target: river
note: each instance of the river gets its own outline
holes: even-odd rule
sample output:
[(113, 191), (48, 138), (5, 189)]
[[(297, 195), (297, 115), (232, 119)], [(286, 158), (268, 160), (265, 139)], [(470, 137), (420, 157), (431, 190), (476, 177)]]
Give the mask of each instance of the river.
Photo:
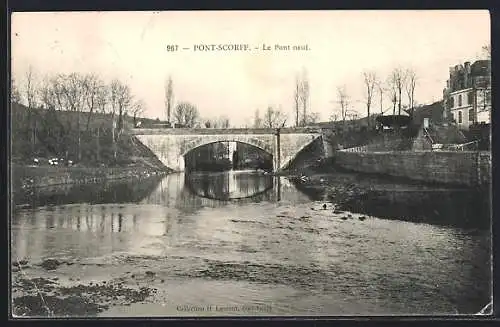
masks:
[[(11, 219), (11, 255), (13, 263), (13, 298), (18, 315), (74, 315), (107, 316), (304, 315), (475, 314), (491, 300), (491, 232), (489, 227), (469, 225), (463, 226), (423, 219), (411, 220), (408, 216), (456, 215), (465, 213), (473, 220), (488, 220), (489, 209), (479, 210), (465, 200), (471, 191), (430, 187), (413, 187), (385, 181), (370, 180), (373, 195), (350, 200), (341, 208), (326, 200), (325, 194), (310, 192), (282, 177), (274, 177), (256, 172), (233, 171), (224, 173), (154, 176), (147, 179), (100, 185), (76, 186), (16, 196)], [(331, 182), (345, 183), (360, 179), (347, 174)], [(414, 208), (405, 213), (406, 217), (399, 216), (404, 208)], [(373, 196), (384, 191), (384, 196)]]

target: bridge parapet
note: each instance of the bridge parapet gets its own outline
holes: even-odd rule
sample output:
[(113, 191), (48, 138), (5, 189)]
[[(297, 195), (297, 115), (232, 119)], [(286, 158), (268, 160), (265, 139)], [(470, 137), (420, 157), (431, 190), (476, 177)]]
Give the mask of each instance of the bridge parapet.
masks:
[[(272, 128), (233, 128), (227, 129), (205, 128), (133, 128), (130, 133), (137, 135), (200, 135), (241, 134), (259, 135), (266, 134), (275, 134), (278, 129)], [(280, 134), (300, 134), (304, 133), (311, 134), (321, 134), (322, 132), (320, 128), (310, 128), (305, 127), (301, 128), (280, 128)]]

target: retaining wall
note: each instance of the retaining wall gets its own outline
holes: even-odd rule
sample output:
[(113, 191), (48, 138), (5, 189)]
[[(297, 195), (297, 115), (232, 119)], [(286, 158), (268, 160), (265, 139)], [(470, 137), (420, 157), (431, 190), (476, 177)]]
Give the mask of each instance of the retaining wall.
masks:
[(12, 170), (11, 180), (12, 190), (16, 191), (21, 189), (43, 187), (58, 185), (73, 184), (99, 183), (109, 180), (113, 180), (135, 178), (158, 173), (156, 169), (138, 167), (116, 168), (104, 168), (54, 167), (36, 167), (14, 166)]
[(399, 152), (357, 152), (337, 151), (335, 154), (335, 163), (342, 168), (359, 172), (382, 174), (397, 177), (401, 177), (425, 182), (450, 184), (471, 186), (486, 185), (491, 182), (491, 154), (488, 152), (457, 152), (431, 151), (413, 152), (409, 151)]

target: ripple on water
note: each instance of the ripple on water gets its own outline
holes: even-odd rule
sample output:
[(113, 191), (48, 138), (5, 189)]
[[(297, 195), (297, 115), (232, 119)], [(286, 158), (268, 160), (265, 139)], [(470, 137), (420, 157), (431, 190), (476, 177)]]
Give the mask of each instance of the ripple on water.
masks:
[[(368, 215), (364, 221), (359, 220), (360, 214), (349, 212), (335, 212), (329, 203), (326, 210), (322, 209), (323, 202), (312, 202), (294, 188), (287, 188), (283, 203), (274, 203), (272, 197), (259, 199), (258, 203), (247, 202), (229, 203), (199, 198), (186, 191), (181, 180), (171, 176), (138, 203), (61, 205), (47, 208), (17, 210), (12, 225), (12, 255), (37, 263), (49, 258), (74, 262), (73, 266), (61, 265), (55, 270), (43, 273), (72, 276), (87, 281), (93, 278), (124, 278), (132, 283), (144, 281), (158, 286), (159, 292), (143, 302), (124, 308), (110, 308), (109, 315), (119, 312), (124, 315), (185, 315), (177, 309), (177, 304), (272, 304), (274, 314), (334, 314), (433, 313), (478, 312), (489, 299), (489, 233), (424, 224), (382, 219)], [(36, 266), (29, 271), (39, 273)], [(151, 271), (153, 277), (146, 276), (147, 271)]]

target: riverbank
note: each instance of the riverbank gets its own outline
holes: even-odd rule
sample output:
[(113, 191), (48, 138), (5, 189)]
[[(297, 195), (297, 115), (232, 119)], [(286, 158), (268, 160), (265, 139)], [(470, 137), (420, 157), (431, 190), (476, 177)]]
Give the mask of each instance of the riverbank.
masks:
[(430, 182), (426, 183), (402, 177), (384, 176), (379, 174), (359, 173), (345, 170), (332, 164), (321, 165), (289, 173), (288, 177), (299, 190), (307, 194), (316, 201), (323, 201), (326, 205), (327, 209), (339, 212), (346, 211), (359, 214), (413, 222), (452, 226), (462, 228), (473, 228), (488, 229), (491, 225), (491, 209), (490, 190), (488, 186), (476, 187)]
[(151, 165), (138, 165), (126, 167), (68, 167), (46, 166), (33, 166), (17, 165), (13, 164), (11, 168), (11, 184), (13, 193), (28, 190), (34, 188), (41, 188), (59, 185), (74, 185), (94, 183), (100, 183), (108, 181), (135, 178), (144, 178), (156, 175), (163, 175), (171, 172), (171, 170), (165, 167), (159, 167)]

